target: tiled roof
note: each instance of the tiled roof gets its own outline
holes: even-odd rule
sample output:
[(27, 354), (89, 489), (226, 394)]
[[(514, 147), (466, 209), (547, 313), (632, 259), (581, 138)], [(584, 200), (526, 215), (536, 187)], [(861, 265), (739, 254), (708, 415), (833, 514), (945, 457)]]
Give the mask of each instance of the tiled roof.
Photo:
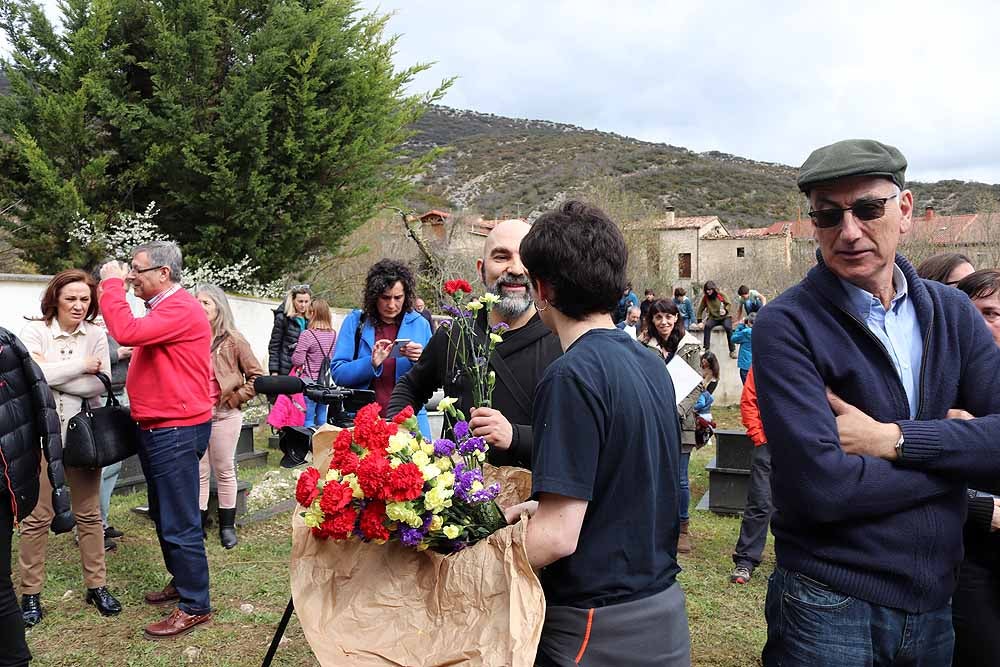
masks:
[(786, 227), (790, 230), (792, 238), (799, 239), (809, 239), (813, 237), (813, 227), (811, 223), (808, 219), (801, 219), (789, 221), (781, 221), (774, 223), (767, 228), (767, 235), (784, 235)]
[[(913, 227), (907, 236), (911, 240), (926, 240), (933, 244), (943, 245), (967, 242), (979, 242), (989, 240), (990, 234), (989, 216), (977, 214), (957, 215), (952, 216), (935, 214), (929, 216), (925, 215), (913, 219)], [(994, 229), (993, 235), (1000, 234), (1000, 230)]]
[(434, 209), (433, 209), (418, 217), (421, 221), (428, 217), (437, 216), (443, 218), (441, 219), (446, 219), (450, 217), (450, 214), (446, 212)]
[(718, 216), (693, 216), (689, 217), (675, 217), (672, 221), (668, 220), (663, 220), (655, 221), (651, 224), (651, 228), (664, 229), (699, 229), (718, 220)]
[(729, 231), (732, 238), (758, 238), (765, 237), (770, 235), (768, 228), (746, 228), (744, 229), (736, 229)]

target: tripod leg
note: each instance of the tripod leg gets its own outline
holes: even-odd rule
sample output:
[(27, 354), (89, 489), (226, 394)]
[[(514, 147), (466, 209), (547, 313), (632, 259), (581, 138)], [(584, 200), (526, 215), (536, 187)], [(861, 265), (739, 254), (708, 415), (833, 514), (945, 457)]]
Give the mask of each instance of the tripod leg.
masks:
[(293, 599), (290, 597), (282, 618), (262, 663), (262, 667), (270, 667), (271, 663), (289, 622), (294, 609)]

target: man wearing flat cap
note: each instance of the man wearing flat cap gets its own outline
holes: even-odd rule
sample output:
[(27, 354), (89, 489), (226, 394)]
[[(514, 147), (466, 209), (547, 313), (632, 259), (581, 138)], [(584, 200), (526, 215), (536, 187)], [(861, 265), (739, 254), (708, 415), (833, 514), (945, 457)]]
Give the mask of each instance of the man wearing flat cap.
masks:
[[(954, 640), (950, 602), (961, 554), (967, 483), (995, 492), (1000, 483), (1000, 392), (990, 390), (1000, 375), (1000, 352), (971, 302), (958, 290), (919, 278), (910, 263), (896, 252), (900, 238), (912, 225), (913, 196), (905, 187), (906, 160), (898, 149), (872, 140), (848, 140), (815, 150), (801, 167), (797, 185), (808, 198), (818, 247), (817, 264), (801, 282), (774, 300), (759, 315), (755, 328), (755, 372), (761, 417), (772, 451), (776, 568), (769, 582), (765, 613), (768, 625), (763, 665), (824, 667), (874, 665), (949, 667)], [(945, 419), (950, 408), (963, 408), (979, 418), (966, 421)]]

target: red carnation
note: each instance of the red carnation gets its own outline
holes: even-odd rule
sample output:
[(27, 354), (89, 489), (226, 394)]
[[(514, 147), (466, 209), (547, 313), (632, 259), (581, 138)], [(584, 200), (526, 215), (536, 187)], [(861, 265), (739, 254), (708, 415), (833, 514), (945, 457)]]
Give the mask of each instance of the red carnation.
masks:
[(344, 475), (356, 473), (360, 461), (358, 455), (349, 450), (335, 450), (330, 466), (339, 470)]
[(343, 429), (338, 433), (333, 445), (333, 451), (338, 452), (350, 449), (352, 442), (352, 432), (348, 429)]
[(331, 481), (325, 484), (319, 505), (321, 510), (328, 516), (335, 514), (349, 505), (352, 499), (352, 489), (347, 485), (340, 482)]
[(309, 507), (319, 494), (317, 486), (321, 475), (315, 467), (309, 467), (299, 477), (296, 488), (296, 499), (299, 504), (304, 507)]
[(390, 534), (385, 525), (386, 516), (384, 503), (380, 501), (375, 501), (369, 503), (362, 512), (359, 523), (361, 532), (366, 539), (371, 540), (389, 540)]
[(371, 453), (359, 463), (357, 474), (359, 484), (366, 498), (373, 499), (385, 499), (385, 486), (388, 481), (391, 469), (388, 459), (379, 454)]
[(454, 295), (458, 290), (466, 293), (472, 293), (472, 286), (464, 279), (447, 280), (444, 286), (444, 291), (450, 295)]
[(354, 529), (357, 517), (357, 511), (352, 507), (347, 507), (341, 512), (323, 521), (319, 527), (312, 528), (312, 532), (317, 538), (324, 539), (344, 540), (350, 537)]
[(355, 418), (354, 438), (362, 447), (369, 448), (372, 437), (373, 430), (376, 429), (379, 422), (379, 413), (381, 409), (378, 403), (373, 403), (363, 407), (356, 413)]
[(404, 409), (397, 414), (392, 420), (395, 424), (400, 425), (407, 420), (414, 416), (414, 410), (411, 405), (407, 405)]
[(409, 462), (400, 465), (391, 471), (385, 491), (386, 499), (390, 501), (397, 502), (413, 500), (419, 497), (423, 490), (424, 480), (419, 468), (416, 464)]

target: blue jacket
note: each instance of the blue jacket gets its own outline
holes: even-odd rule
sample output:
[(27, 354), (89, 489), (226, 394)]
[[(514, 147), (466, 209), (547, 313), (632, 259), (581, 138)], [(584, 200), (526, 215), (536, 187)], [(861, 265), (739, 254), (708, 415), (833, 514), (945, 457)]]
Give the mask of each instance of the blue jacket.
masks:
[[(967, 482), (995, 491), (1000, 475), (1000, 396), (994, 388), (1000, 373), (1000, 351), (979, 314), (963, 292), (919, 278), (906, 259), (895, 257), (906, 278), (921, 328), (924, 349), (917, 417), (912, 421), (905, 391), (885, 348), (852, 311), (845, 289), (821, 260), (800, 283), (762, 309), (754, 327), (758, 329), (755, 371), (761, 419), (771, 448), (774, 513), (772, 520), (777, 564), (825, 583), (841, 593), (873, 603), (917, 613), (944, 607), (954, 590), (956, 570), (963, 556), (962, 541)], [(898, 462), (845, 454), (840, 446), (836, 421), (825, 394), (825, 386), (879, 422), (899, 424), (904, 435), (903, 458)], [(966, 421), (943, 419), (951, 407), (961, 407), (982, 418)]]
[(678, 308), (681, 317), (684, 321), (686, 327), (695, 321), (695, 313), (693, 304), (689, 298), (685, 296), (679, 302), (677, 298), (673, 298), (673, 302)]
[[(358, 346), (359, 350), (355, 351), (355, 338), (361, 315), (361, 310), (355, 310), (345, 318), (338, 336), (331, 364), (331, 371), (334, 382), (338, 385), (355, 389), (368, 388), (375, 378), (381, 376), (382, 368), (372, 369), (371, 356), (375, 341), (375, 327), (369, 322), (365, 322), (361, 329), (361, 335)], [(425, 318), (415, 311), (411, 311), (404, 314), (397, 337), (401, 339), (407, 339), (426, 346), (431, 336), (430, 327)], [(420, 429), (425, 438), (432, 438), (430, 426), (425, 407), (421, 407), (417, 417)], [(396, 381), (412, 368), (414, 363), (404, 357), (396, 358), (395, 369)]]
[(733, 329), (731, 339), (733, 344), (739, 344), (740, 346), (737, 363), (740, 369), (747, 370), (751, 369), (752, 359), (752, 336), (753, 328), (746, 325), (747, 324), (740, 323)]

